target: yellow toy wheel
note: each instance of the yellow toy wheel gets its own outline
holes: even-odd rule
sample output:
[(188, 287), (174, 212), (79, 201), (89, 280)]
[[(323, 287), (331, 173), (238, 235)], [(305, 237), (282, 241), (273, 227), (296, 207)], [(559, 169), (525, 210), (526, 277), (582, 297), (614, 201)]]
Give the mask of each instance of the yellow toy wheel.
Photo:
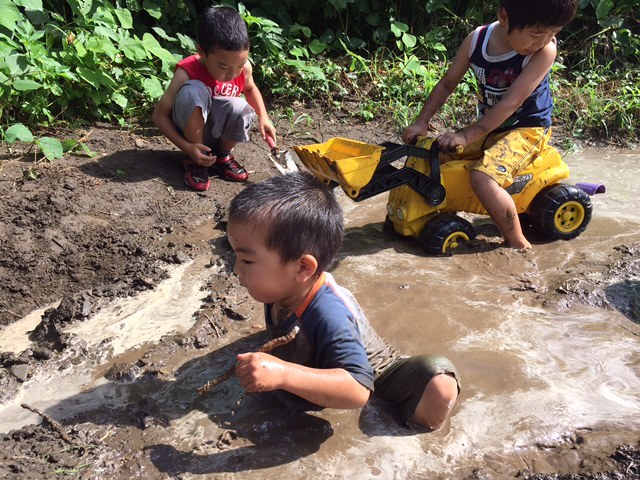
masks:
[(448, 213), (442, 213), (436, 215), (426, 223), (418, 238), (418, 244), (425, 252), (431, 255), (439, 255), (450, 254), (453, 250), (475, 238), (475, 232), (472, 226), (468, 221), (454, 214)]
[(567, 233), (575, 231), (583, 223), (585, 216), (585, 206), (576, 201), (570, 201), (561, 205), (555, 213), (554, 219), (555, 227), (559, 232)]
[(530, 218), (533, 229), (537, 232), (551, 239), (561, 239), (566, 240), (574, 238), (581, 234), (586, 228), (591, 219), (592, 213), (592, 204), (589, 195), (579, 188), (571, 185), (557, 184), (541, 191), (534, 199), (530, 208)]

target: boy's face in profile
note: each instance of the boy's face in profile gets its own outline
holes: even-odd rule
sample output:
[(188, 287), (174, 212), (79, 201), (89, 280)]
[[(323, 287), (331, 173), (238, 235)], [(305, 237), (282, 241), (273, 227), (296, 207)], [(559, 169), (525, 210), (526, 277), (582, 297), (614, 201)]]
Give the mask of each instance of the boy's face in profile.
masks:
[(298, 261), (282, 263), (280, 256), (277, 252), (267, 249), (264, 240), (264, 233), (250, 224), (230, 220), (227, 225), (227, 234), (228, 240), (236, 255), (234, 271), (238, 276), (241, 284), (256, 301), (268, 304), (287, 304), (287, 299), (298, 292), (299, 286), (296, 281), (298, 268)]
[(211, 76), (216, 80), (222, 82), (230, 81), (240, 75), (245, 64), (248, 60), (249, 50), (232, 51), (220, 49), (216, 49), (206, 54), (198, 46), (198, 51), (201, 58), (200, 60), (206, 67)]

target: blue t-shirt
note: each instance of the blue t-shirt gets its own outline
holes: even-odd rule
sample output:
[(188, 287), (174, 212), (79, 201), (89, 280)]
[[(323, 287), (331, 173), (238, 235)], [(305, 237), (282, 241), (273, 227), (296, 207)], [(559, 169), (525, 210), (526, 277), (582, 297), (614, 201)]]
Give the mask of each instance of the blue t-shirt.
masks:
[(359, 305), (347, 289), (336, 284), (332, 275), (325, 272), (320, 277), (298, 309), (280, 324), (276, 325), (271, 317), (271, 305), (265, 305), (265, 317), (268, 336), (274, 338), (287, 334), (296, 325), (301, 329), (293, 342), (275, 349), (272, 354), (284, 360), (315, 368), (323, 369), (342, 368), (348, 372), (360, 383), (370, 390), (374, 391), (374, 377), (401, 356), (378, 335), (368, 321)]
[[(479, 116), (482, 116), (489, 109), (501, 100), (511, 85), (531, 59), (531, 55), (525, 56), (513, 51), (497, 56), (487, 54), (487, 47), (491, 35), (498, 22), (494, 23), (477, 28), (473, 35), (469, 55), (471, 66), (478, 81)], [(495, 132), (498, 132), (527, 127), (550, 127), (553, 104), (549, 86), (549, 72), (532, 93), (523, 103)]]

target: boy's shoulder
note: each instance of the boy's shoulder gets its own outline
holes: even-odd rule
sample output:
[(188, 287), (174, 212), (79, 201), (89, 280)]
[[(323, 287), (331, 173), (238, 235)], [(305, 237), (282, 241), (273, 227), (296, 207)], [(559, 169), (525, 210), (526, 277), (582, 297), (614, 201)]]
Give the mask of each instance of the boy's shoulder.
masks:
[(358, 320), (364, 318), (364, 314), (360, 306), (350, 290), (338, 284), (330, 273), (325, 272), (311, 291), (312, 295), (297, 313), (299, 317), (308, 316), (315, 323), (333, 324), (335, 322), (339, 323), (347, 319), (350, 321), (354, 319)]
[(200, 56), (196, 54), (184, 58), (176, 63), (175, 70), (180, 68), (184, 70), (188, 73), (191, 71), (200, 71), (203, 73), (210, 74), (200, 60)]

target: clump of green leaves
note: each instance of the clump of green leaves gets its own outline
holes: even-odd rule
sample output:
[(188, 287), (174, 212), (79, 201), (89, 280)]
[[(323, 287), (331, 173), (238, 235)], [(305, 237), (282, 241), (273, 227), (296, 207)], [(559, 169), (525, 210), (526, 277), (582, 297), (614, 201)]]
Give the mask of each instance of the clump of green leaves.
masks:
[[(236, 7), (249, 25), (255, 74), (265, 96), (279, 100), (280, 105), (301, 98), (332, 108), (350, 108), (355, 116), (367, 120), (391, 114), (400, 128), (412, 121), (427, 94), (442, 75), (462, 39), (478, 25), (495, 20), (498, 0), (403, 2), (395, 0), (330, 0), (318, 3), (295, 0), (223, 0), (224, 4)], [(102, 120), (124, 125), (149, 119), (150, 111), (171, 77), (176, 60), (194, 53), (195, 17), (209, 3), (193, 0), (120, 0), (115, 4), (108, 0), (0, 0), (0, 126), (22, 123), (34, 127), (56, 127), (62, 122)], [(579, 134), (638, 141), (638, 77), (640, 70), (640, 43), (635, 16), (636, 0), (580, 0), (578, 17), (558, 35), (566, 69), (555, 68), (556, 119)], [(439, 120), (450, 129), (468, 121), (473, 106), (470, 97), (475, 88), (475, 79), (469, 73), (441, 111)]]
[[(19, 141), (29, 144), (28, 150), (32, 151), (36, 161), (43, 159), (46, 161), (52, 161), (63, 157), (68, 154), (81, 155), (91, 157), (96, 156), (86, 144), (80, 141), (71, 139), (65, 139), (61, 140), (50, 136), (35, 136), (30, 129), (21, 123), (17, 123), (4, 130), (0, 127), (0, 137), (3, 143), (7, 145), (10, 151), (16, 142)], [(36, 179), (38, 175), (37, 170), (33, 165), (24, 171), (25, 178), (32, 180)]]
[[(31, 124), (54, 125), (56, 121), (73, 121), (79, 119), (114, 121), (123, 125), (150, 101), (160, 97), (177, 57), (160, 44), (159, 38), (166, 44), (191, 49), (194, 42), (187, 36), (172, 37), (159, 28), (140, 33), (135, 29), (132, 14), (128, 9), (115, 8), (107, 2), (94, 2), (87, 0), (68, 0), (64, 2), (53, 2), (58, 9), (45, 10), (41, 0), (0, 0), (0, 59), (0, 116)], [(148, 15), (157, 16), (159, 12), (153, 3), (146, 1)]]

